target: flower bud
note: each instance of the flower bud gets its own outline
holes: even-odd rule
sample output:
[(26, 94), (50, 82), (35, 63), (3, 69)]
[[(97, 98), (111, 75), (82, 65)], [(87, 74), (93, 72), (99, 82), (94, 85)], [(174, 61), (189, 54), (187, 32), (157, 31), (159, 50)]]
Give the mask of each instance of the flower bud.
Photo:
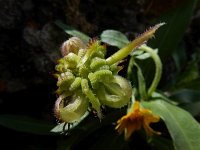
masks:
[(73, 38), (70, 38), (62, 44), (61, 51), (62, 55), (65, 56), (67, 55), (71, 52), (75, 54), (78, 54), (79, 49), (81, 49), (85, 48), (85, 46), (83, 42), (80, 38), (76, 37), (71, 37)]

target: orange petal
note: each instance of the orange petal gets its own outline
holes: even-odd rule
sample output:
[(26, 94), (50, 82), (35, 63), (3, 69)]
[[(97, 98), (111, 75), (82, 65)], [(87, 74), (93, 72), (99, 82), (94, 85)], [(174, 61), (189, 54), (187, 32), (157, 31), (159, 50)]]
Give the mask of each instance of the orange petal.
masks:
[(134, 131), (135, 132), (137, 130), (141, 129), (141, 123), (139, 122), (134, 122), (136, 123), (131, 123), (130, 125), (130, 122), (127, 126), (125, 134), (125, 139), (128, 140)]

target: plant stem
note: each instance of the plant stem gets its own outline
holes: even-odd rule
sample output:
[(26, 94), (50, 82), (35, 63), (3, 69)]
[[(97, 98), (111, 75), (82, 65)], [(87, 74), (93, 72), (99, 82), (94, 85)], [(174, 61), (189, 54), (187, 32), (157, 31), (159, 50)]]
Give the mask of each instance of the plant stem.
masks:
[(139, 93), (141, 97), (141, 100), (147, 100), (147, 99), (148, 95), (147, 97), (146, 86), (145, 81), (142, 71), (138, 65), (136, 64), (138, 63), (134, 63), (135, 67), (136, 65), (137, 70), (138, 84)]
[(154, 78), (152, 83), (151, 84), (151, 85), (148, 90), (148, 96), (151, 96), (152, 94), (156, 89), (158, 85), (161, 78), (162, 70), (162, 64), (160, 58), (155, 51), (151, 48), (145, 45), (142, 45), (139, 49), (144, 51), (150, 53), (152, 58), (154, 61), (156, 69), (155, 72)]
[(127, 79), (130, 80), (131, 80), (132, 73), (132, 69), (134, 65), (134, 63), (135, 61), (133, 56), (130, 57), (132, 58), (130, 58), (127, 70)]
[(145, 32), (139, 36), (134, 40), (128, 44), (123, 48), (118, 51), (106, 59), (106, 60), (109, 66), (110, 65), (111, 65), (117, 62), (118, 62), (126, 57), (135, 49), (141, 45), (146, 41), (152, 37), (153, 37), (156, 30), (161, 26), (165, 24), (166, 23), (159, 23), (161, 24), (156, 24), (156, 25), (150, 28)]

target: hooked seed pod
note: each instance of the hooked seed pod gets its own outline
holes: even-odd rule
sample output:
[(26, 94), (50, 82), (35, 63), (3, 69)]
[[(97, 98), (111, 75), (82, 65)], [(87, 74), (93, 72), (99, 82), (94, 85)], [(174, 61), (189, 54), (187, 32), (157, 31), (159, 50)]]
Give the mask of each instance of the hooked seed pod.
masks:
[(89, 106), (96, 111), (99, 118), (102, 119), (101, 105), (103, 105), (114, 108), (120, 108), (124, 106), (129, 102), (131, 95), (131, 87), (129, 82), (125, 79), (116, 75), (120, 69), (118, 62), (114, 64), (108, 64), (105, 58), (106, 51), (106, 47), (100, 44), (100, 41), (93, 40), (86, 49), (83, 43), (79, 38), (73, 37), (64, 43), (61, 51), (64, 57), (59, 60), (56, 67), (58, 80), (57, 85), (58, 87), (57, 94), (60, 95), (56, 102), (55, 107), (55, 113), (57, 118), (65, 122), (72, 123), (80, 119), (84, 114), (87, 110)]
[(103, 83), (103, 85), (101, 85), (97, 91), (97, 96), (98, 96), (101, 103), (102, 104), (108, 106), (112, 108), (120, 108), (126, 105), (129, 101), (132, 94), (131, 85), (129, 81), (128, 81), (124, 78), (120, 76), (116, 75), (115, 74), (113, 81), (109, 82), (109, 84), (107, 83)]
[(126, 105), (129, 101), (132, 94), (132, 90), (131, 85), (126, 79), (117, 75), (118, 71), (123, 68), (117, 65), (135, 49), (140, 46), (146, 41), (153, 36), (155, 32), (164, 23), (160, 23), (151, 28), (139, 36), (134, 40), (118, 51), (109, 57), (105, 59), (106, 49), (105, 45), (101, 45), (100, 41), (92, 40), (87, 44), (81, 41), (81, 39), (77, 37), (73, 37), (66, 41), (62, 46), (61, 52), (63, 56), (58, 62), (56, 66), (57, 73), (55, 75), (58, 79), (57, 85), (58, 87), (57, 93), (59, 97), (56, 102), (55, 107), (55, 113), (58, 119), (70, 123), (77, 121), (82, 117), (87, 110), (88, 107), (90, 107), (96, 111), (99, 118), (102, 119), (101, 105), (103, 105), (114, 108), (120, 108)]
[(86, 97), (80, 92), (76, 92), (75, 94), (67, 97), (62, 95), (58, 97), (58, 98), (55, 105), (55, 114), (58, 119), (65, 122), (71, 123), (77, 121), (86, 113), (88, 106), (88, 101)]

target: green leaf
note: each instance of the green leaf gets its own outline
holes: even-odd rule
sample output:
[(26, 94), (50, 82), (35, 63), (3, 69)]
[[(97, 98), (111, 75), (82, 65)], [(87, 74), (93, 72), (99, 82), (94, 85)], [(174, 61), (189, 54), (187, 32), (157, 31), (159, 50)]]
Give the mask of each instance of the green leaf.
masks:
[(162, 150), (160, 149), (165, 150), (174, 150), (173, 144), (171, 140), (166, 139), (160, 136), (154, 136), (151, 141), (150, 144), (153, 150)]
[(70, 125), (70, 129), (68, 126), (64, 127), (65, 123), (63, 123), (59, 124), (52, 129), (51, 128), (51, 132), (55, 133), (59, 133), (63, 132), (63, 128), (65, 132), (66, 131), (69, 131), (73, 129), (81, 123), (89, 114), (89, 112), (86, 112), (81, 118), (79, 121), (77, 121), (74, 123)]
[(200, 90), (200, 76), (199, 78), (192, 80), (191, 81), (184, 84), (184, 88), (196, 90)]
[(146, 100), (147, 99), (147, 95), (145, 81), (142, 71), (138, 65), (136, 64), (138, 63), (134, 63), (135, 67), (136, 65), (137, 71), (138, 85), (139, 93), (141, 97), (141, 99)]
[[(160, 14), (160, 17), (155, 20), (156, 24), (158, 22), (165, 22), (166, 24), (155, 33), (155, 39), (149, 40), (148, 45), (149, 46), (153, 48), (158, 48), (159, 50), (159, 55), (161, 58), (164, 67), (168, 65), (165, 60), (170, 57), (175, 50), (176, 50), (178, 45), (191, 22), (192, 15), (195, 5), (196, 7), (197, 0), (185, 0), (181, 2), (180, 2), (178, 6), (175, 7), (175, 9), (169, 11), (164, 14)], [(147, 61), (148, 66), (147, 64), (146, 66), (145, 62), (141, 64), (144, 66), (142, 70), (146, 70), (144, 72), (147, 88), (151, 82), (153, 78), (154, 66), (152, 62), (151, 61)]]
[(187, 62), (187, 58), (186, 49), (184, 45), (182, 44), (176, 49), (178, 50), (174, 51), (172, 55), (173, 57), (174, 62), (179, 73), (181, 70), (183, 66), (184, 68)]
[(200, 101), (198, 102), (196, 102), (188, 104), (181, 105), (180, 107), (188, 111), (194, 116), (198, 115), (199, 113), (200, 115), (200, 108), (199, 110), (200, 106)]
[(154, 113), (160, 116), (164, 121), (166, 125), (173, 140), (175, 149), (178, 150), (199, 150), (200, 146), (200, 126), (198, 122), (186, 111), (178, 107), (166, 102), (162, 100), (155, 100), (157, 101), (145, 102), (142, 103), (144, 107), (151, 109)]
[(177, 65), (178, 70), (175, 74), (171, 81), (168, 85), (169, 91), (176, 91), (182, 89), (188, 88), (188, 84), (190, 86), (189, 89), (194, 89), (198, 90), (200, 89), (199, 78), (200, 71), (199, 71), (200, 53), (199, 49), (196, 49), (195, 53), (193, 54), (192, 55), (192, 61), (191, 59), (188, 63), (187, 61), (185, 57), (187, 57), (184, 55), (186, 55), (183, 49), (182, 49), (175, 52), (176, 54), (176, 59), (174, 59)]
[(86, 43), (89, 41), (90, 37), (83, 33), (79, 31), (74, 28), (63, 23), (59, 20), (57, 20), (56, 19), (55, 24), (65, 31), (67, 34), (78, 37), (84, 41)]
[[(115, 131), (114, 126), (107, 126), (103, 128), (103, 132), (99, 133), (97, 137), (96, 136), (96, 140), (89, 145), (88, 145), (87, 149), (92, 150), (112, 150), (110, 149), (117, 150), (125, 150), (123, 149), (129, 150), (128, 145), (128, 143), (124, 141), (124, 137), (123, 136), (119, 136), (117, 132)], [(94, 136), (95, 135), (91, 135), (90, 138), (93, 138)]]
[(184, 72), (178, 77), (177, 81), (176, 81), (178, 86), (180, 86), (184, 87), (184, 84), (192, 81), (193, 80), (198, 78), (199, 76), (199, 71), (198, 64), (195, 62), (191, 63), (190, 63), (186, 68)]
[(104, 30), (100, 36), (101, 40), (101, 41), (110, 45), (115, 46), (119, 48), (121, 48), (125, 46), (129, 43), (129, 41), (126, 36), (122, 33), (118, 31), (114, 30), (105, 30), (105, 32)]
[[(123, 108), (119, 110), (114, 110), (101, 120), (101, 123), (100, 121), (97, 117), (91, 116), (89, 116), (82, 121), (75, 129), (70, 132), (70, 137), (65, 140), (64, 143), (67, 143), (65, 147), (65, 150), (69, 150), (73, 149), (75, 145), (79, 144), (79, 142), (81, 142), (88, 138), (89, 136), (93, 138), (96, 133), (99, 130), (105, 126), (109, 126), (113, 124), (113, 122), (116, 122), (124, 113), (125, 115), (125, 109)], [(114, 130), (114, 125), (113, 128)], [(88, 150), (88, 145), (87, 148)], [(100, 133), (102, 133), (101, 131)]]
[[(144, 54), (136, 56), (137, 59), (143, 60), (151, 57), (152, 56), (148, 53), (144, 53)], [(155, 49), (155, 52), (158, 53), (158, 49)]]
[(183, 89), (178, 91), (177, 91), (171, 94), (169, 98), (174, 100), (181, 104), (182, 103), (190, 103), (197, 102), (199, 101), (200, 103), (200, 91), (188, 89)]
[(155, 33), (156, 40), (151, 40), (150, 45), (151, 46), (152, 46), (159, 49), (159, 51), (161, 58), (165, 60), (167, 57), (167, 56), (171, 55), (173, 51), (175, 51), (179, 43), (188, 27), (190, 23), (193, 11), (195, 6), (197, 2), (197, 0), (186, 0), (178, 5), (174, 10), (167, 13), (158, 18), (159, 22), (166, 22), (166, 25), (164, 26), (159, 30)]
[(53, 127), (53, 125), (48, 123), (45, 123), (40, 120), (34, 119), (26, 116), (12, 115), (0, 115), (0, 125), (17, 131), (29, 133), (41, 135), (47, 135), (51, 134), (50, 131)]
[(153, 92), (151, 98), (153, 100), (161, 99), (165, 101), (174, 105), (178, 105), (178, 102), (175, 101), (168, 98), (164, 93), (165, 92), (159, 91), (155, 92)]

